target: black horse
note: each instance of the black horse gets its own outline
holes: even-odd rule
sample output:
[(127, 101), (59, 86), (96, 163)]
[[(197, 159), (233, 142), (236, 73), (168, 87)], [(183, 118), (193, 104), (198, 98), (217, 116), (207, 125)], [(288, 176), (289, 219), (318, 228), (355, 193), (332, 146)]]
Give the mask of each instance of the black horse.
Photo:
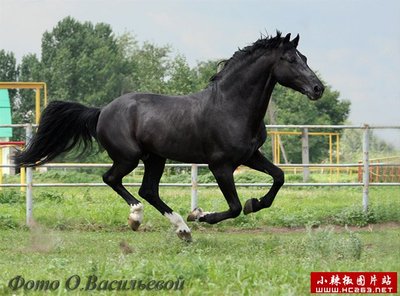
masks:
[(159, 196), (159, 184), (164, 168), (166, 159), (189, 163), (203, 163), (208, 164), (230, 208), (224, 212), (207, 213), (197, 209), (189, 215), (188, 220), (196, 220), (213, 224), (229, 218), (237, 217), (243, 210), (234, 183), (233, 172), (240, 164), (267, 173), (273, 177), (273, 184), (267, 194), (259, 199), (253, 198), (245, 202), (244, 215), (270, 207), (278, 191), (284, 183), (284, 173), (261, 154), (259, 149), (266, 139), (264, 119), (272, 91), (277, 83), (305, 94), (312, 100), (320, 99), (325, 87), (308, 66), (306, 57), (297, 50), (299, 35), (291, 41), (290, 34), (283, 38), (278, 31), (276, 36), (258, 39), (255, 43), (236, 52), (225, 64), (222, 70), (212, 78), (208, 87), (200, 92), (184, 96), (172, 96), (138, 93), (128, 93), (114, 100), (103, 108), (90, 108), (77, 103), (54, 101), (44, 110), (37, 132), (24, 151), (16, 156), (16, 163), (21, 166), (35, 166), (48, 162), (61, 153), (71, 150), (78, 142), (83, 142), (86, 149), (94, 137), (104, 147), (113, 161), (113, 165), (103, 176), (103, 180), (131, 206), (131, 211), (128, 221), (131, 228), (136, 231), (143, 219), (143, 205), (122, 184), (122, 178), (137, 167), (139, 160), (143, 160), (145, 171), (139, 195), (169, 219), (177, 228), (177, 234), (182, 239), (191, 240), (190, 230), (180, 215), (174, 212)]

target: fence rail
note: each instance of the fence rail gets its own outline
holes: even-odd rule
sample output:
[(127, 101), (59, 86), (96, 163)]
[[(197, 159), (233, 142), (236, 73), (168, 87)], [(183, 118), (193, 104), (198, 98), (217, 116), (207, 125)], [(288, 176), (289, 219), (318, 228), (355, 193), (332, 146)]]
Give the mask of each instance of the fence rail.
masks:
[[(362, 168), (362, 182), (347, 182), (312, 183), (308, 182), (296, 183), (284, 183), (286, 187), (313, 186), (355, 186), (362, 187), (362, 201), (364, 212), (368, 209), (369, 186), (400, 186), (400, 182), (380, 183), (382, 182), (371, 182), (370, 177), (372, 167), (400, 167), (400, 163), (372, 163), (369, 159), (369, 130), (374, 129), (400, 129), (399, 125), (382, 126), (358, 125), (269, 125), (265, 128), (278, 129), (288, 128), (304, 130), (305, 129), (363, 129), (363, 159), (361, 163), (341, 164), (279, 164), (280, 168), (301, 168), (305, 169), (314, 168)], [(29, 226), (32, 220), (33, 198), (33, 188), (54, 187), (100, 187), (107, 186), (103, 183), (33, 183), (33, 168), (26, 168), (26, 182), (21, 184), (0, 184), (0, 189), (3, 187), (17, 187), (26, 188), (26, 222)], [(169, 187), (191, 187), (191, 206), (193, 210), (197, 206), (198, 192), (198, 187), (216, 187), (218, 183), (198, 183), (198, 167), (208, 167), (204, 164), (166, 164), (166, 167), (172, 167), (191, 168), (191, 183), (161, 183), (160, 186)], [(108, 168), (112, 164), (78, 163), (51, 163), (41, 166), (48, 168)], [(18, 124), (14, 125), (0, 125), (0, 127), (24, 128), (26, 132), (26, 143), (32, 136), (32, 128), (37, 125), (25, 124)], [(239, 187), (260, 187), (271, 186), (271, 183), (235, 183)], [(124, 183), (124, 185), (137, 187), (141, 185), (140, 183)], [(14, 165), (5, 165), (0, 163), (0, 169), (3, 167), (14, 167)], [(143, 163), (138, 165), (143, 168)]]

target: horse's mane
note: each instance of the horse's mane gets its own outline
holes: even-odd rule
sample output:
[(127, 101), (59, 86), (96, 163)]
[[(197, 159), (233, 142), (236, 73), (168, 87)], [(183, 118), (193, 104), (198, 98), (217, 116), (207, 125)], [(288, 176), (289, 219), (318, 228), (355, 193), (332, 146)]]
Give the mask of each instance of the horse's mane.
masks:
[(218, 81), (223, 75), (227, 68), (231, 67), (231, 65), (238, 61), (241, 61), (245, 57), (251, 55), (260, 49), (268, 50), (277, 48), (281, 43), (283, 39), (279, 30), (277, 32), (275, 37), (262, 35), (261, 38), (254, 42), (253, 44), (237, 50), (230, 59), (220, 61), (217, 65), (223, 65), (222, 69), (218, 73), (214, 75), (210, 78), (210, 82)]

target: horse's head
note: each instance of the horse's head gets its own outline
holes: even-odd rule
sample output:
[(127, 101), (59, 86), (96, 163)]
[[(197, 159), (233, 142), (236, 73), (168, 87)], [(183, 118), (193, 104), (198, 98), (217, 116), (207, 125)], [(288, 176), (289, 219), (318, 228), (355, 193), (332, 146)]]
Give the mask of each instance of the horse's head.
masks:
[(316, 100), (320, 98), (324, 91), (324, 86), (313, 71), (307, 66), (307, 58), (296, 49), (299, 41), (299, 34), (290, 42), (290, 34), (287, 34), (285, 38), (283, 38), (281, 44), (277, 49), (278, 59), (274, 67), (273, 74), (278, 83), (284, 86), (291, 88), (308, 96), (312, 100)]

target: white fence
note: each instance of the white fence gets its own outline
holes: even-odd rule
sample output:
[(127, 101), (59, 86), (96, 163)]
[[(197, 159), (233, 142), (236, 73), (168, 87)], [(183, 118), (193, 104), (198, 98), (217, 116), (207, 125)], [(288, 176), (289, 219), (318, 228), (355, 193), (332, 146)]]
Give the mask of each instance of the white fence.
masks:
[[(265, 128), (278, 129), (289, 128), (298, 130), (319, 129), (363, 129), (363, 154), (362, 169), (363, 175), (362, 182), (333, 183), (310, 183), (306, 182), (294, 183), (285, 183), (285, 186), (357, 186), (362, 187), (362, 205), (365, 212), (368, 208), (369, 186), (400, 186), (400, 182), (383, 183), (379, 182), (370, 182), (370, 168), (377, 166), (383, 167), (388, 166), (396, 166), (400, 167), (400, 164), (386, 163), (375, 164), (370, 162), (369, 157), (369, 131), (372, 129), (400, 129), (400, 126), (375, 126), (365, 125), (361, 126), (351, 125), (269, 125)], [(28, 226), (32, 220), (33, 200), (33, 187), (92, 187), (107, 186), (103, 183), (34, 183), (34, 170), (31, 168), (26, 168), (26, 180), (25, 184), (0, 184), (0, 187), (22, 187), (26, 188), (26, 221)], [(191, 183), (160, 183), (160, 186), (175, 187), (191, 187), (191, 209), (197, 208), (198, 192), (198, 187), (210, 187), (219, 186), (215, 183), (198, 183), (198, 167), (208, 167), (203, 164), (166, 164), (167, 167), (191, 167)], [(356, 167), (360, 168), (360, 163), (352, 163), (350, 164), (279, 164), (281, 168), (299, 167), (306, 168), (314, 167), (325, 168), (339, 168), (343, 167), (347, 168)], [(111, 166), (111, 164), (60, 163), (58, 164), (53, 163), (44, 165), (42, 167), (55, 168), (106, 168)], [(27, 141), (32, 137), (32, 125), (27, 124), (25, 125), (0, 125), (0, 128), (4, 127), (25, 128)], [(236, 183), (236, 186), (255, 187), (267, 187), (273, 185), (270, 183)], [(123, 183), (127, 186), (140, 186), (140, 183)], [(13, 165), (8, 165), (0, 164), (0, 167), (13, 167)], [(144, 166), (140, 163), (139, 167)]]

